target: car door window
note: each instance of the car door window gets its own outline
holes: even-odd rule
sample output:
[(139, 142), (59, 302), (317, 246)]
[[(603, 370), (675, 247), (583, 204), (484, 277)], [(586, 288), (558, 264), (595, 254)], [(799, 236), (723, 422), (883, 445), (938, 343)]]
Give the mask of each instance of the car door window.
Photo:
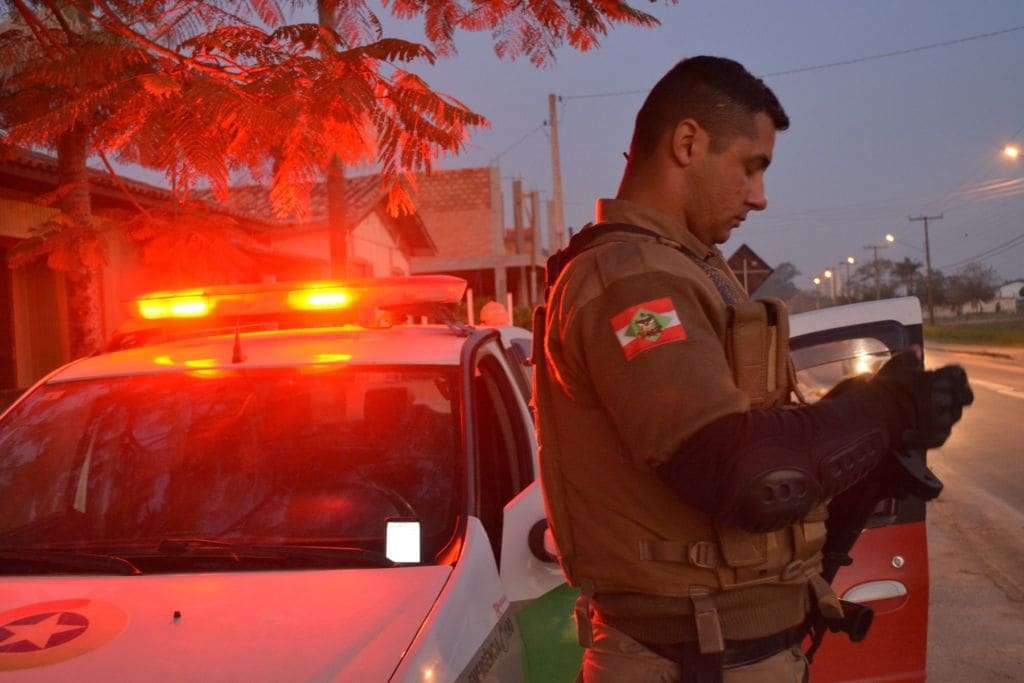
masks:
[(532, 481), (530, 444), (527, 429), (516, 393), (518, 388), (514, 387), (505, 368), (494, 353), (487, 352), (481, 355), (474, 371), (473, 389), (476, 443), (478, 456), (477, 469), (477, 510), (494, 549), (496, 559), (500, 560), (503, 514), (504, 506)]
[(807, 401), (812, 402), (817, 401), (836, 385), (845, 380), (859, 375), (874, 374), (892, 355), (888, 346), (879, 339), (868, 337), (853, 338), (826, 342), (816, 345), (793, 350), (792, 355), (797, 372), (798, 386)]

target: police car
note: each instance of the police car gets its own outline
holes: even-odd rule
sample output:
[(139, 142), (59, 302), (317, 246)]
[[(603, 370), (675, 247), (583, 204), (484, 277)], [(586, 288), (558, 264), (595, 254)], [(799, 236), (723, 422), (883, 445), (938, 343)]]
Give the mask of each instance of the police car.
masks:
[[(453, 277), (420, 277), (369, 281), (205, 288), (147, 296), (136, 302), (136, 322), (113, 339), (109, 352), (70, 363), (42, 380), (0, 416), (0, 670), (10, 680), (97, 680), (118, 676), (151, 680), (554, 681), (574, 679), (580, 655), (570, 615), (575, 593), (564, 584), (544, 517), (529, 402), (528, 333), (514, 328), (477, 329), (456, 323), (416, 323), (459, 301), (466, 283)], [(922, 506), (893, 503), (879, 511), (858, 547), (858, 562), (836, 580), (841, 593), (883, 607), (875, 628), (902, 645), (879, 664), (836, 638), (826, 642), (815, 668), (816, 680), (852, 680), (882, 675), (923, 680), (927, 585)], [(793, 319), (794, 355), (806, 393), (811, 395), (847, 375), (874, 369), (892, 352), (920, 340), (920, 311), (915, 300), (846, 307)]]

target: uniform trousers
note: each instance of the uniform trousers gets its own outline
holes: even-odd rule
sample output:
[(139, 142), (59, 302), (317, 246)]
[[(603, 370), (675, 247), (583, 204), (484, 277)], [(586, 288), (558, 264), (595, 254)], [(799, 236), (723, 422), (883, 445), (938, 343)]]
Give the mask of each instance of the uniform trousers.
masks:
[[(683, 680), (683, 669), (680, 664), (657, 654), (623, 633), (596, 620), (591, 623), (592, 646), (585, 648), (581, 672), (577, 680), (586, 683), (678, 683)], [(805, 683), (810, 680), (807, 660), (799, 646), (794, 646), (765, 659), (751, 664), (723, 669), (723, 683)]]

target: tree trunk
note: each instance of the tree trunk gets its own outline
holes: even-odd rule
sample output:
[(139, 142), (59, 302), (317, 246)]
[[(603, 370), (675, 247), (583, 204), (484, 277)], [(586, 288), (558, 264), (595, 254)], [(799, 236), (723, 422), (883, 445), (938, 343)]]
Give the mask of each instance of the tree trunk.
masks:
[[(335, 155), (328, 164), (325, 175), (331, 270), (332, 277), (342, 278), (347, 276), (350, 257), (348, 250), (349, 229), (345, 191), (346, 187), (345, 168), (340, 159)], [(335, 24), (335, 6), (338, 0), (318, 0), (318, 24), (333, 29)]]
[[(101, 287), (101, 272), (94, 264), (84, 263), (67, 274), (67, 280), (70, 350), (73, 359), (94, 353), (103, 346), (103, 317)], [(76, 230), (89, 231), (92, 225), (91, 202), (86, 163), (88, 155), (88, 130), (80, 123), (62, 136), (58, 144), (58, 188), (63, 189), (58, 206), (71, 221)]]
[(332, 277), (343, 278), (348, 274), (349, 264), (348, 244), (349, 230), (345, 192), (346, 182), (344, 164), (335, 156), (328, 165), (326, 176), (326, 189), (328, 222), (330, 239), (331, 271)]

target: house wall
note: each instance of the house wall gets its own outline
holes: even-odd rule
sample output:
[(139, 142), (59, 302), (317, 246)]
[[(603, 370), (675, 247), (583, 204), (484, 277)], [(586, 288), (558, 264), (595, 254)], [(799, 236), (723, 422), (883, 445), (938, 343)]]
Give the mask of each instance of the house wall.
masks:
[(414, 257), (412, 264), (413, 272), (435, 272), (455, 269), (481, 257), (501, 256), (505, 255), (500, 176), (497, 167), (437, 171), (430, 176), (419, 176), (415, 200), (418, 212), (437, 248), (437, 257)]
[[(409, 260), (398, 245), (379, 212), (371, 212), (355, 227), (350, 235), (349, 244), (350, 257), (355, 265), (353, 274), (361, 276), (384, 277), (410, 274)], [(326, 225), (278, 231), (271, 237), (271, 247), (278, 253), (310, 259), (320, 260), (325, 266), (323, 272), (309, 273), (308, 278), (329, 278), (330, 236)]]
[(377, 211), (369, 214), (353, 231), (350, 244), (353, 257), (360, 260), (371, 268), (371, 276), (382, 277), (408, 275), (410, 271), (409, 260), (401, 250)]
[(57, 213), (56, 209), (32, 203), (26, 199), (19, 198), (18, 193), (0, 190), (0, 236), (5, 236), (19, 238), (26, 238), (32, 236), (32, 230), (40, 225)]

